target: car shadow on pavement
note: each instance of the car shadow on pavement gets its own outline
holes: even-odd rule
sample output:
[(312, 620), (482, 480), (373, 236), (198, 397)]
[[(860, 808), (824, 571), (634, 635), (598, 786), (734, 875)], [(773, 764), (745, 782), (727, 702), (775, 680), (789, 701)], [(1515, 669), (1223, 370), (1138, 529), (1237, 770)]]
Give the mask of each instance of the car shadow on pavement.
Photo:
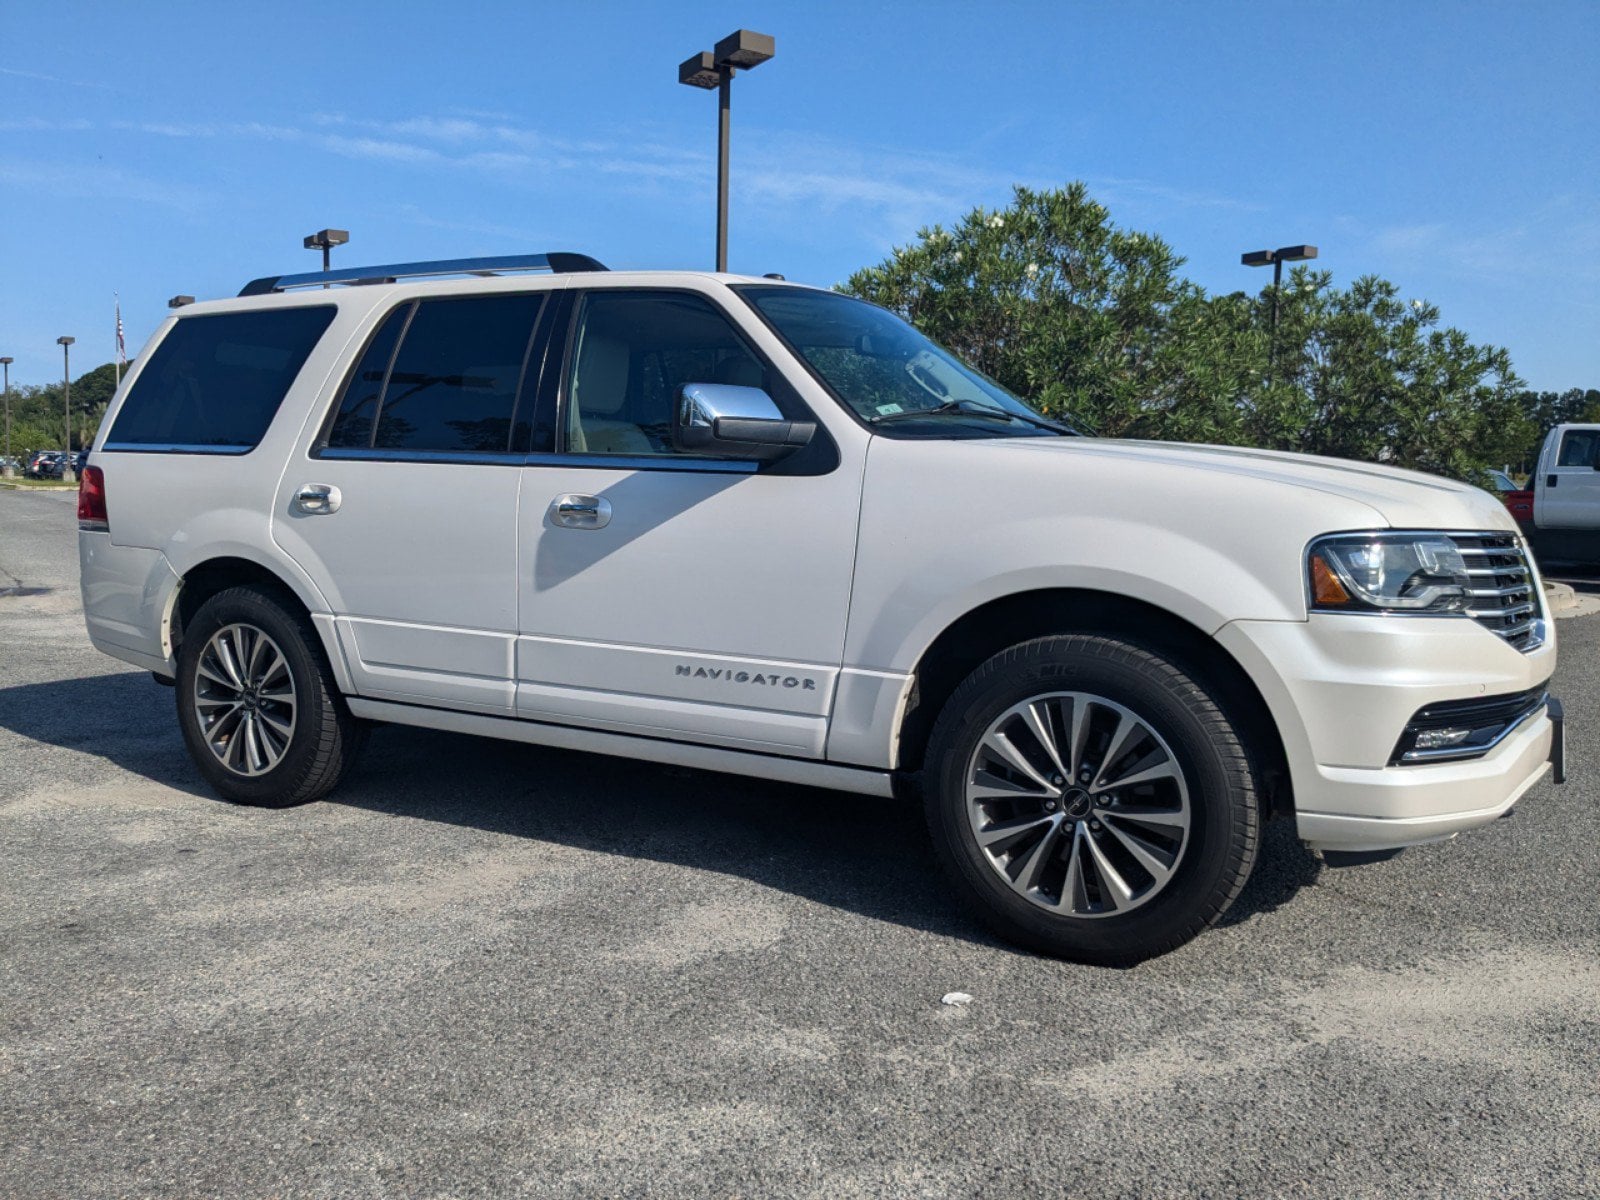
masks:
[[(178, 727), (172, 690), (157, 684), (144, 672), (115, 672), (101, 675), (0, 688), (0, 728), (38, 742), (103, 758), (120, 768), (194, 797), (215, 798), (187, 756)], [(26, 746), (19, 751), (26, 763)]]
[[(919, 808), (896, 801), (417, 728), (376, 727), (359, 763), (328, 803), (560, 844), (591, 852), (656, 861), (746, 878), (810, 900), (916, 929), (1001, 946), (951, 895), (936, 864)], [(191, 764), (177, 729), (170, 692), (139, 673), (121, 673), (0, 689), (0, 729), (93, 756), (191, 796), (215, 799)], [(1283, 822), (1267, 830), (1263, 860), (1222, 924), (1235, 925), (1275, 909), (1316, 878), (1319, 865)]]

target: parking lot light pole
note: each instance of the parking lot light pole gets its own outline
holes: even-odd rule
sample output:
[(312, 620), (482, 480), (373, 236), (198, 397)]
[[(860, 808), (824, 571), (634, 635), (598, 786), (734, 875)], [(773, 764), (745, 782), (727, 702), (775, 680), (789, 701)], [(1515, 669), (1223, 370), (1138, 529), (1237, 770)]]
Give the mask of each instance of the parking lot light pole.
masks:
[(731, 82), (736, 70), (749, 70), (772, 58), (775, 52), (774, 37), (740, 29), (719, 41), (712, 52), (700, 52), (679, 65), (679, 83), (704, 89), (716, 88), (719, 93), (718, 174), (716, 239), (716, 271), (727, 271), (727, 235), (729, 192), (729, 158)]
[(350, 237), (348, 230), (332, 229), (324, 229), (303, 238), (303, 246), (308, 249), (320, 249), (322, 256), (322, 268), (325, 273), (330, 269), (330, 253), (332, 246), (346, 244)]
[(65, 432), (66, 436), (62, 480), (68, 483), (76, 482), (76, 475), (72, 467), (71, 432), (70, 370), (70, 346), (75, 342), (75, 338), (67, 336), (57, 338), (57, 343), (63, 347), (64, 365), (64, 400)]
[(0, 366), (4, 372), (5, 456), (3, 466), (0, 470), (0, 477), (12, 478), (16, 475), (12, 462), (11, 427), (11, 414), (9, 398), (9, 367), (14, 361), (13, 356), (0, 357)]
[(1276, 340), (1282, 267), (1282, 263), (1315, 259), (1318, 255), (1318, 247), (1304, 244), (1270, 250), (1262, 250), (1244, 253), (1241, 257), (1242, 265), (1254, 267), (1273, 265), (1272, 303), (1269, 330), (1269, 369), (1266, 383), (1270, 388), (1275, 371)]

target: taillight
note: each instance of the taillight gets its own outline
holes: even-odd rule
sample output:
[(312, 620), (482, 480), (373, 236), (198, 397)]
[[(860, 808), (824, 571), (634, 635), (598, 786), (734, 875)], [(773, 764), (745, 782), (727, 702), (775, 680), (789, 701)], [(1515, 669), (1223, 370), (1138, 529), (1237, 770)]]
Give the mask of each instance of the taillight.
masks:
[(103, 470), (96, 466), (85, 466), (80, 478), (78, 504), (79, 530), (108, 530), (108, 518)]

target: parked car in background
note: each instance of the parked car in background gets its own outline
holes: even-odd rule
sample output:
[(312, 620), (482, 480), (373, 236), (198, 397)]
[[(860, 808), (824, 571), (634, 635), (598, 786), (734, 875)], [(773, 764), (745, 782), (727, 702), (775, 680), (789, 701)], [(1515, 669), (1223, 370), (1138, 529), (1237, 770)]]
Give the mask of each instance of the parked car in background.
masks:
[(30, 459), (25, 472), (27, 478), (40, 479), (62, 478), (62, 451), (37, 451)]
[(1600, 564), (1600, 424), (1562, 424), (1550, 430), (1541, 448), (1529, 489), (1509, 494), (1505, 501), (1540, 559)]
[(1497, 494), (1526, 536), (1533, 522), (1534, 493), (1531, 487), (1522, 487), (1504, 471), (1496, 469), (1485, 471), (1486, 481), (1485, 488)]
[(62, 479), (65, 467), (70, 460), (75, 474), (81, 475), (82, 471), (88, 460), (89, 450), (75, 451), (69, 456), (65, 451), (38, 451), (30, 457), (24, 472), (28, 478), (41, 479)]
[(1503, 815), (1560, 760), (1561, 707), (1548, 693), (1557, 651), (1536, 570), (1506, 509), (1477, 487), (1412, 472), (1276, 452), (1091, 438), (1044, 416), (884, 309), (828, 290), (758, 278), (684, 271), (612, 273), (581, 254), (360, 267), (252, 281), (237, 298), (189, 305), (168, 315), (111, 406), (78, 492), (84, 614), (93, 644), (174, 684), (179, 727), (201, 775), (230, 801), (276, 807), (317, 800), (339, 785), (372, 721), (438, 728), (857, 792), (919, 795), (949, 887), (1007, 938), (1091, 963), (1130, 963), (1174, 948), (1223, 916), (1251, 875), (1266, 821), (1281, 817), (1322, 852), (1376, 852), (1450, 837)]

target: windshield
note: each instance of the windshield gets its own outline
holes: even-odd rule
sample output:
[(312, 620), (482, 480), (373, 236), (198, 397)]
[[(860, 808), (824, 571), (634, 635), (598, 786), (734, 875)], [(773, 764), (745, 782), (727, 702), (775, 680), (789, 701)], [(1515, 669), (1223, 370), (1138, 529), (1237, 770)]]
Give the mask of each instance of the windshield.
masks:
[(999, 384), (969, 366), (884, 308), (835, 293), (792, 287), (749, 285), (735, 288), (749, 302), (814, 374), (864, 421), (886, 432), (907, 436), (972, 437), (1059, 436), (1076, 431), (1045, 418)]

